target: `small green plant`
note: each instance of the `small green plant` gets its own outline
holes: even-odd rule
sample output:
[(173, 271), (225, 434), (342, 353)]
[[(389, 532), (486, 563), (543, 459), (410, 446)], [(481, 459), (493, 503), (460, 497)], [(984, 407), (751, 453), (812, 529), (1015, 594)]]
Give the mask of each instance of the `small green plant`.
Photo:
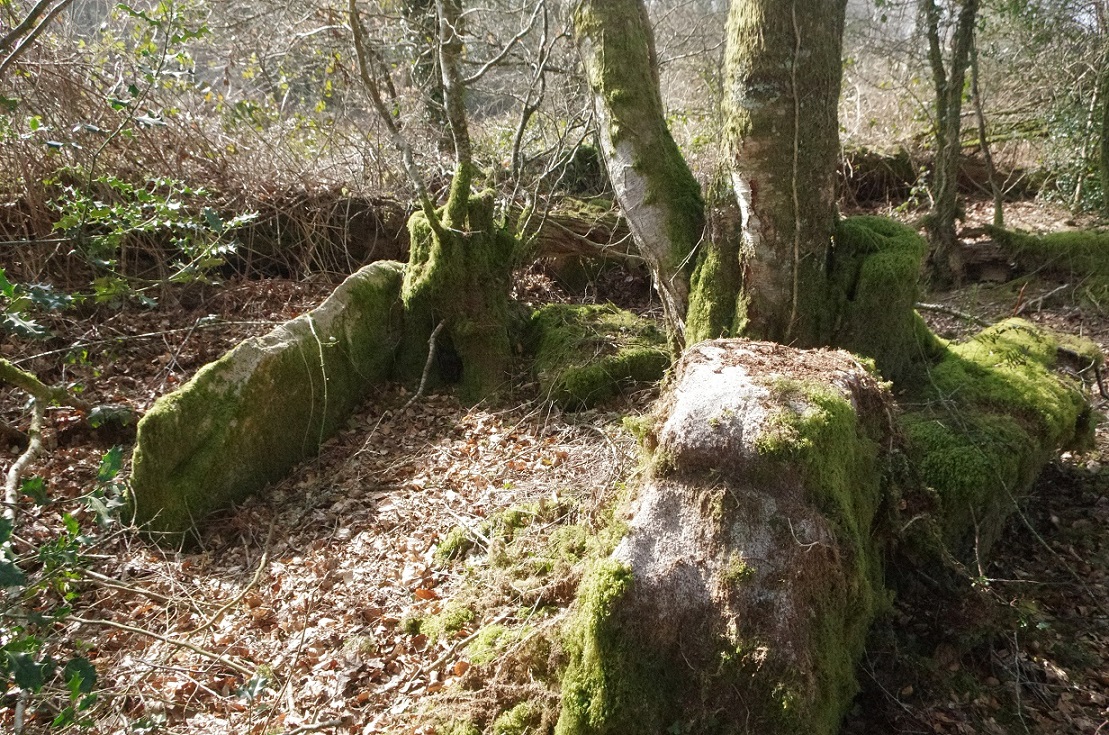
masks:
[(45, 284), (14, 284), (9, 281), (3, 268), (0, 268), (0, 330), (22, 337), (34, 339), (43, 339), (51, 335), (49, 330), (34, 319), (38, 314), (62, 311), (70, 307), (74, 301), (74, 297), (59, 291)]
[[(13, 542), (18, 517), (12, 512), (0, 518), (0, 682), (5, 698), (14, 697), (19, 714), (40, 709), (54, 713), (52, 727), (90, 726), (88, 713), (97, 700), (97, 672), (84, 654), (85, 646), (64, 627), (80, 595), (76, 586), (89, 562), (83, 551), (98, 541), (98, 532), (119, 523), (117, 511), (122, 505), (123, 486), (119, 479), (122, 451), (117, 447), (105, 454), (99, 466), (95, 488), (78, 500), (93, 513), (98, 528), (86, 532), (73, 513), (64, 512), (54, 536), (18, 547)], [(28, 477), (21, 484), (22, 495), (41, 507), (53, 504), (42, 477)]]
[(94, 179), (93, 186), (63, 185), (52, 205), (58, 214), (54, 229), (75, 240), (89, 263), (108, 273), (93, 281), (94, 298), (98, 303), (113, 302), (133, 292), (130, 285), (118, 272), (120, 253), (125, 247), (144, 243), (156, 248), (168, 244), (174, 258), (168, 280), (172, 282), (187, 282), (203, 279), (236, 251), (235, 231), (255, 219), (257, 213), (247, 213), (225, 221), (214, 208), (199, 205), (209, 194), (202, 188), (193, 188), (181, 181), (162, 177), (136, 184), (106, 173)]

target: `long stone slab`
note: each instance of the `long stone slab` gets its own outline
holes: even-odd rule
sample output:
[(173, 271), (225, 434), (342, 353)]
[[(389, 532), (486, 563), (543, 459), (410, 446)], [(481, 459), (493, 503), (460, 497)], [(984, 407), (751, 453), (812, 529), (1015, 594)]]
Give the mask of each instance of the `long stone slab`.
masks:
[(131, 486), (135, 522), (151, 533), (179, 534), (188, 531), (214, 510), (225, 508), (284, 476), (293, 465), (317, 452), (320, 444), (339, 428), (372, 387), (388, 378), (402, 330), (400, 295), (403, 264), (385, 261), (368, 265), (346, 279), (319, 307), (280, 326), (266, 335), (248, 339), (200, 371), (180, 389), (161, 397), (139, 423), (133, 458)]

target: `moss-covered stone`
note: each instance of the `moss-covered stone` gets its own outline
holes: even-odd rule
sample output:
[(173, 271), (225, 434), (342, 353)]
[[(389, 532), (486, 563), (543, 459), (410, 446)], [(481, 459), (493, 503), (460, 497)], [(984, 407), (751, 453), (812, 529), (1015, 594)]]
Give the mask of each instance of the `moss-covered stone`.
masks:
[[(574, 617), (566, 629), (565, 646), (570, 662), (561, 679), (562, 698), (561, 713), (555, 731), (556, 735), (623, 735), (627, 733), (661, 733), (671, 724), (662, 718), (675, 712), (677, 671), (667, 667), (665, 659), (647, 641), (636, 636), (634, 622), (619, 615), (619, 601), (631, 591), (633, 583), (632, 571), (626, 564), (612, 559), (597, 563), (583, 581), (579, 590)], [(634, 627), (625, 627), (624, 623), (631, 623)]]
[(928, 379), (917, 384), (904, 404), (905, 410), (899, 421), (907, 443), (909, 457), (923, 485), (934, 491), (939, 506), (934, 515), (940, 541), (958, 556), (969, 559), (971, 554), (984, 555), (1044, 464), (1060, 450), (1089, 442), (1094, 418), (1079, 383), (1052, 370), (1060, 361), (1060, 347), (1068, 352), (1097, 356), (1096, 346), (1073, 337), (1061, 340), (1050, 332), (1021, 319), (1010, 319), (991, 327), (966, 342), (944, 348), (942, 359), (930, 369)]
[(224, 508), (283, 476), (294, 464), (315, 453), (322, 442), (341, 425), (372, 386), (388, 377), (400, 334), (399, 298), (403, 266), (399, 263), (381, 262), (363, 268), (345, 281), (318, 308), (283, 325), (263, 337), (248, 339), (218, 360), (204, 367), (185, 386), (159, 399), (139, 423), (133, 459), (131, 499), (136, 522), (150, 532), (179, 534), (188, 530), (215, 509)]
[(803, 353), (768, 344), (716, 340), (688, 349), (660, 405), (649, 446), (666, 458), (639, 493), (630, 530), (609, 560), (597, 565), (582, 584), (575, 613), (564, 634), (570, 663), (562, 680), (563, 708), (556, 732), (566, 735), (679, 732), (714, 733), (834, 733), (857, 688), (854, 670), (875, 613), (885, 605), (882, 558), (873, 528), (882, 491), (878, 449), (888, 426), (886, 397), (876, 380), (846, 353)]
[(671, 361), (665, 337), (653, 323), (610, 305), (581, 305), (549, 304), (535, 312), (531, 321), (529, 341), (535, 352), (535, 370), (542, 394), (566, 409), (587, 408), (614, 396), (627, 387), (659, 381)]

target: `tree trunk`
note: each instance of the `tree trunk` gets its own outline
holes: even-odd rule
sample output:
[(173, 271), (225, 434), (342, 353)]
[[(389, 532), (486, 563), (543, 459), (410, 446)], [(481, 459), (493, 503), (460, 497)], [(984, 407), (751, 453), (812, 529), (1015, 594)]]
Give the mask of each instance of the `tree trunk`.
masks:
[(996, 227), (1004, 227), (1004, 197), (1002, 189), (997, 179), (997, 173), (988, 139), (984, 108), (981, 97), (979, 82), (979, 65), (976, 44), (972, 40), (971, 51), (971, 86), (972, 98), (978, 130), (979, 144), (987, 169), (987, 174), (994, 206), (992, 224)]
[(959, 215), (959, 204), (957, 184), (961, 151), (961, 109), (966, 73), (969, 64), (979, 0), (962, 0), (952, 33), (950, 60), (945, 64), (941, 34), (941, 12), (935, 0), (921, 0), (922, 13), (925, 20), (935, 95), (935, 127), (936, 147), (932, 210), (928, 226), (932, 247), (926, 263), (927, 276), (932, 285), (939, 288), (948, 288), (960, 285), (963, 279), (963, 261), (956, 234), (956, 221)]
[(839, 150), (838, 106), (841, 72), (841, 48), (846, 0), (733, 0), (729, 17), (726, 68), (727, 133), (734, 188), (742, 210), (745, 260), (746, 335), (805, 346), (826, 343), (831, 329), (824, 307), (836, 216), (835, 179)]
[(405, 310), (405, 328), (395, 370), (399, 377), (422, 382), (429, 376), (436, 383), (459, 382), (462, 398), (477, 402), (504, 385), (513, 353), (511, 274), (518, 250), (516, 241), (494, 214), (493, 195), (474, 197), (471, 191), (475, 171), (464, 98), (465, 85), (461, 71), (463, 52), (461, 0), (436, 0), (438, 61), (442, 80), (443, 108), (457, 160), (447, 204), (436, 210), (416, 169), (412, 152), (401, 132), (397, 121), (382, 99), (354, 1), (350, 0), (349, 12), (361, 74), (374, 106), (404, 158), (405, 169), (419, 196), (422, 208), (409, 219), (410, 253), (401, 294)]
[(662, 302), (671, 346), (678, 349), (683, 345), (694, 250), (704, 228), (704, 209), (698, 186), (668, 130), (661, 99), (653, 37), (643, 0), (582, 0), (574, 15), (575, 38), (593, 94), (599, 142), (609, 176), (643, 259), (647, 262)]

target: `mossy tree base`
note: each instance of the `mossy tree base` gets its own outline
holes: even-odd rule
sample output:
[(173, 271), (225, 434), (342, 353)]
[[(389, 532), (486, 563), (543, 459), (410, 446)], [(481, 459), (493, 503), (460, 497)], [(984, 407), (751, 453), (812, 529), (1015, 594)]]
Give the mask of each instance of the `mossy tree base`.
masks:
[(515, 238), (495, 220), (493, 194), (471, 197), (456, 187), (442, 213), (442, 223), (431, 224), (424, 212), (415, 212), (409, 220), (410, 258), (405, 274), (402, 296), (405, 312), (405, 335), (398, 359), (398, 376), (416, 382), (423, 373), (428, 354), (428, 339), (437, 325), (443, 321), (446, 333), (437, 347), (440, 357), (432, 376), (436, 382), (458, 382), (463, 399), (477, 402), (499, 390), (507, 380), (518, 328), (522, 323), (510, 300), (511, 274), (517, 247)]

